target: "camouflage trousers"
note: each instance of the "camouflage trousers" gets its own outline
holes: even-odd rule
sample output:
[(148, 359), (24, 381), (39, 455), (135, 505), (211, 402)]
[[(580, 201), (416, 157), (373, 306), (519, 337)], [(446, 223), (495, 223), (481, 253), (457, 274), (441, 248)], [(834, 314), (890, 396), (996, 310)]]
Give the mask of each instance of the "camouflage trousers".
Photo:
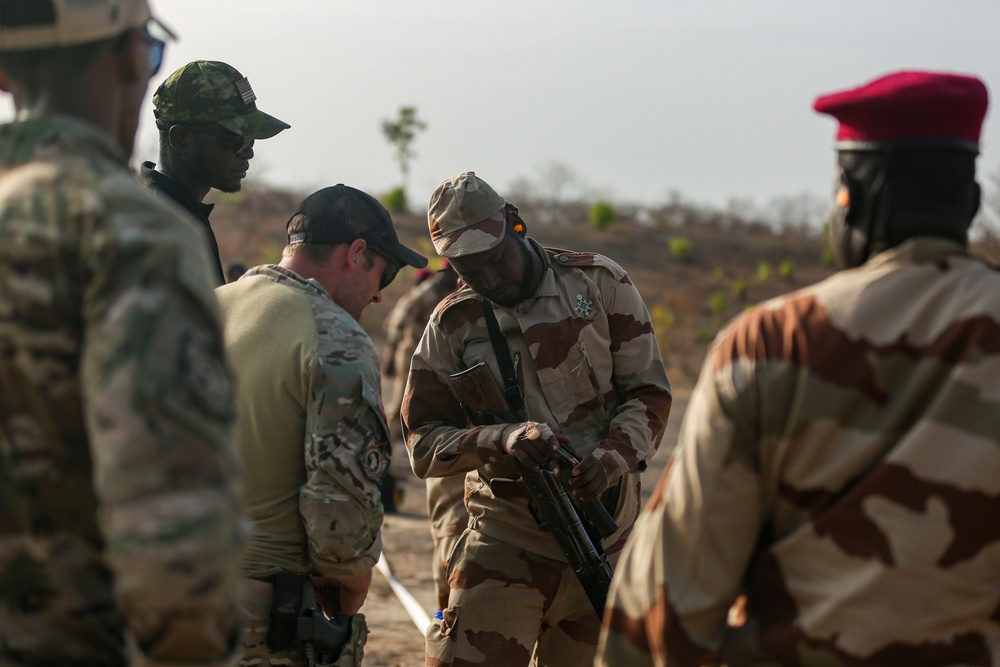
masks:
[(465, 667), (475, 665), (494, 667), (563, 667), (593, 664), (601, 622), (568, 564), (531, 553), (472, 530), (466, 530), (454, 551), (449, 570), (450, 593), (449, 604), (427, 630), (425, 665), (429, 667)]
[(460, 538), (460, 535), (448, 535), (434, 538), (433, 567), (433, 576), (437, 597), (438, 609), (442, 610), (447, 607), (450, 594), (450, 588), (448, 579), (449, 561), (454, 550)]

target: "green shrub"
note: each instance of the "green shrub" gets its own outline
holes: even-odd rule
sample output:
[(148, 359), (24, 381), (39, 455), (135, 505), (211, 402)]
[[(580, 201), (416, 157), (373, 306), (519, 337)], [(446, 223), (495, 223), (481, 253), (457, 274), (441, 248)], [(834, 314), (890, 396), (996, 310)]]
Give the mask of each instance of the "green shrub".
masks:
[(692, 244), (690, 240), (685, 237), (671, 237), (668, 241), (670, 251), (673, 256), (682, 262), (685, 262), (689, 260), (692, 250)]
[(404, 187), (396, 187), (381, 196), (381, 202), (390, 213), (399, 214), (407, 212), (407, 199)]
[(611, 203), (603, 200), (596, 200), (589, 210), (589, 219), (592, 225), (597, 229), (601, 230), (605, 229), (617, 221), (617, 212)]
[(732, 295), (735, 300), (741, 303), (747, 303), (749, 282), (746, 277), (740, 278), (734, 281), (731, 288)]
[(789, 281), (793, 280), (795, 266), (793, 260), (785, 260), (780, 263), (778, 271), (780, 276), (784, 279)]
[(711, 312), (714, 317), (720, 316), (725, 310), (728, 304), (726, 294), (723, 290), (713, 292), (709, 299), (709, 307)]
[(726, 276), (724, 268), (720, 267), (715, 267), (713, 270), (713, 277), (718, 281), (724, 281)]
[(759, 260), (757, 267), (757, 279), (762, 282), (767, 281), (771, 277), (773, 270), (771, 264), (766, 260)]
[(697, 342), (704, 344), (711, 343), (715, 335), (713, 330), (703, 325), (699, 325), (695, 335)]

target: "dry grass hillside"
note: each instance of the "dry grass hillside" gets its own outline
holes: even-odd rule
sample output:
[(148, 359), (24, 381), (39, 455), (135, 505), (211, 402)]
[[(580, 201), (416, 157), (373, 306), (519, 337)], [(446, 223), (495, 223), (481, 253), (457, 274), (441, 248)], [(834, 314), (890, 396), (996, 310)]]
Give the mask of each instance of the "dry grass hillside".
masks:
[[(762, 224), (719, 219), (676, 225), (667, 220), (639, 223), (632, 219), (620, 219), (601, 231), (584, 219), (560, 224), (535, 224), (528, 206), (522, 206), (522, 213), (529, 227), (529, 234), (545, 245), (604, 253), (626, 268), (648, 305), (671, 377), (676, 383), (694, 379), (708, 342), (723, 323), (751, 304), (820, 280), (834, 270), (821, 261), (822, 242), (818, 234), (792, 228), (779, 233)], [(285, 241), (283, 225), (304, 194), (257, 186), (236, 195), (219, 197), (212, 217), (224, 263), (239, 261), (248, 265), (277, 261)], [(378, 344), (384, 339), (383, 323), (393, 304), (411, 282), (411, 273), (405, 270), (387, 290), (384, 304), (367, 308), (362, 323)], [(416, 214), (393, 216), (401, 240), (431, 258), (433, 263), (437, 258), (427, 236), (425, 218)]]

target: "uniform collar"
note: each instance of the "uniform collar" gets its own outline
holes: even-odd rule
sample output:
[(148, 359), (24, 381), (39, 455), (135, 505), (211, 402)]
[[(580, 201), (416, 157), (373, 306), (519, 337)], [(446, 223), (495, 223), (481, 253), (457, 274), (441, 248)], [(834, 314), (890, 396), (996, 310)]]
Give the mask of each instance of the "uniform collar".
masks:
[(954, 241), (938, 237), (914, 237), (899, 245), (882, 252), (870, 259), (867, 265), (876, 266), (894, 262), (930, 262), (944, 260), (950, 257), (970, 257), (970, 252), (966, 246)]

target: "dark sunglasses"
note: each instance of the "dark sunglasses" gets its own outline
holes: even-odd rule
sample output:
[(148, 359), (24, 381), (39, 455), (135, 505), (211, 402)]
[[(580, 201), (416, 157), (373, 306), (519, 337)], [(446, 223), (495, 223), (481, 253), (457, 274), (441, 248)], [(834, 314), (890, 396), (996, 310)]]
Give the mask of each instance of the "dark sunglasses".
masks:
[(152, 78), (158, 73), (163, 63), (165, 48), (165, 42), (151, 35), (147, 27), (144, 27), (141, 36), (148, 46), (149, 77)]
[(238, 155), (242, 154), (254, 145), (255, 139), (227, 131), (208, 128), (200, 125), (181, 123), (176, 123), (176, 125), (195, 132), (224, 139), (219, 145), (225, 150)]
[(387, 263), (380, 280), (379, 290), (384, 290), (391, 284), (398, 274), (401, 267), (396, 264), (393, 260), (373, 247), (372, 251), (384, 258)]

